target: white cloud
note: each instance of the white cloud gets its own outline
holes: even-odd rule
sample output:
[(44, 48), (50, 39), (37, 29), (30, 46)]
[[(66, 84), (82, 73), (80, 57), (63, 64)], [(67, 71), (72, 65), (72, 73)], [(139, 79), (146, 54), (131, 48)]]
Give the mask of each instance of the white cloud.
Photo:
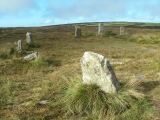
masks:
[(30, 8), (31, 8), (36, 5), (35, 2), (35, 0), (0, 0), (0, 11), (1, 13), (5, 12), (10, 13), (17, 12), (23, 9)]
[(47, 21), (46, 19), (44, 23), (47, 24), (53, 23), (53, 20), (51, 19), (47, 19)]

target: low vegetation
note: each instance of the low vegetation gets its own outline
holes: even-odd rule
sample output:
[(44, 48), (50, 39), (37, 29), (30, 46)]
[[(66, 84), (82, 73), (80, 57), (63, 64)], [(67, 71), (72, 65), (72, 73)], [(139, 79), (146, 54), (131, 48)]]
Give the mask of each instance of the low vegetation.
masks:
[[(110, 27), (107, 23), (106, 26), (104, 35), (97, 35), (97, 26), (90, 24), (87, 26), (81, 26), (82, 32), (82, 38), (75, 38), (73, 32), (75, 27), (71, 25), (56, 26), (36, 28), (7, 28), (6, 33), (0, 34), (0, 113), (0, 119), (5, 120), (61, 120), (120, 120), (124, 119), (133, 120), (158, 120), (160, 116), (160, 92), (160, 66), (159, 41), (159, 36), (158, 29), (126, 28), (125, 31), (125, 35), (119, 35), (119, 27)], [(112, 62), (121, 62), (124, 64), (113, 64), (112, 66), (121, 85), (121, 90), (114, 94), (107, 94), (100, 90), (99, 86), (82, 84), (80, 59), (85, 51), (92, 51), (103, 55)], [(32, 40), (35, 40), (35, 46), (25, 44), (25, 34), (14, 34), (20, 29), (25, 32), (29, 31), (34, 35)], [(39, 56), (36, 60), (30, 62), (23, 60), (23, 57), (38, 50)], [(16, 45), (12, 44), (21, 38), (24, 51), (22, 53), (17, 51)], [(42, 104), (44, 100), (46, 103)]]

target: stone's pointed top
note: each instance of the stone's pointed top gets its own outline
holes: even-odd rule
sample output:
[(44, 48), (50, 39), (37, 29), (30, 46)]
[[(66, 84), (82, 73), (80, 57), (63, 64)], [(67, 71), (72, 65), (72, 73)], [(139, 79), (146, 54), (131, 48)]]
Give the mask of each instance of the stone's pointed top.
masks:
[(118, 81), (110, 63), (105, 57), (99, 54), (92, 52), (85, 52), (82, 58), (81, 59), (82, 75), (83, 83), (86, 84), (97, 84), (101, 89), (107, 93), (116, 93), (120, 88), (120, 86), (119, 81)]
[(32, 33), (28, 32), (27, 31), (26, 36), (31, 35), (31, 34)]
[[(84, 56), (85, 60), (88, 61), (91, 59), (95, 59), (96, 58), (100, 59), (104, 59), (104, 56), (101, 55), (90, 51), (86, 51), (88, 52), (85, 52), (83, 56)], [(98, 57), (97, 58), (97, 56), (98, 56)]]

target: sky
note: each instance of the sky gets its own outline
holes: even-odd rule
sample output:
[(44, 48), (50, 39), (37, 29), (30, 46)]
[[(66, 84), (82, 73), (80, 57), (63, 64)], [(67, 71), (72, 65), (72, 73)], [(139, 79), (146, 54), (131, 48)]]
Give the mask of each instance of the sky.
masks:
[(20, 27), (43, 26), (53, 25), (64, 24), (77, 23), (90, 22), (114, 22), (119, 21), (134, 22), (147, 22), (160, 23), (160, 0), (0, 0), (0, 27)]

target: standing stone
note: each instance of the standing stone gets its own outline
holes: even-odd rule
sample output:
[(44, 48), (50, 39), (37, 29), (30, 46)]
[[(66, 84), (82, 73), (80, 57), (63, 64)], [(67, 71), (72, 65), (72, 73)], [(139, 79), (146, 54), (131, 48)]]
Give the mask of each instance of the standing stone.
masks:
[(124, 27), (121, 26), (120, 29), (120, 35), (124, 35)]
[(26, 43), (30, 44), (34, 43), (32, 39), (31, 33), (27, 32), (26, 35)]
[(79, 26), (75, 26), (75, 37), (81, 37), (81, 28)]
[(19, 39), (17, 43), (18, 47), (17, 49), (19, 50), (17, 51), (22, 51), (22, 41), (20, 40)]
[(96, 53), (90, 52), (85, 52), (82, 58), (81, 59), (82, 75), (83, 83), (86, 84), (98, 84), (96, 85), (100, 86), (101, 90), (105, 91), (107, 93), (115, 93), (120, 89), (120, 85), (118, 80), (117, 79), (113, 69), (109, 61), (101, 55)]
[(30, 54), (24, 57), (24, 60), (29, 61), (31, 61), (37, 58), (38, 56), (38, 52), (36, 52), (31, 54)]
[(104, 28), (103, 23), (99, 23), (98, 30), (98, 34), (103, 34), (104, 30)]

